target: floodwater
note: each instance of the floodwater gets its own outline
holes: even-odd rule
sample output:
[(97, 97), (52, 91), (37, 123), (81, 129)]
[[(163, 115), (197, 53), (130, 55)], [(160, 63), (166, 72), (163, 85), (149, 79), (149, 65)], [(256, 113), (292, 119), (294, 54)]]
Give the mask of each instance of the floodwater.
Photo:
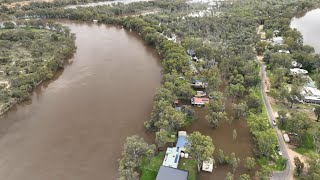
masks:
[(160, 86), (161, 76), (160, 58), (155, 50), (145, 45), (137, 34), (125, 30), (119, 27), (86, 23), (63, 21), (62, 23), (70, 27), (72, 32), (76, 34), (77, 51), (71, 60), (72, 64), (66, 66), (63, 71), (58, 72), (54, 80), (43, 83), (36, 89), (29, 101), (16, 106), (0, 119), (0, 180), (86, 180), (91, 179), (95, 180), (116, 179), (119, 159), (126, 137), (136, 134), (144, 138), (149, 142), (153, 142), (154, 136), (146, 133), (142, 123), (149, 118), (152, 107), (152, 101), (155, 90)]
[[(194, 131), (198, 131), (205, 135), (209, 136), (212, 138), (215, 149), (215, 154), (219, 149), (223, 150), (224, 154), (230, 156), (231, 153), (235, 153), (236, 157), (240, 159), (240, 163), (235, 173), (233, 178), (238, 179), (241, 174), (249, 174), (253, 176), (255, 172), (255, 169), (250, 172), (245, 168), (243, 163), (246, 157), (254, 157), (254, 153), (253, 151), (254, 147), (254, 143), (251, 135), (248, 128), (246, 121), (243, 119), (238, 120), (238, 119), (232, 121), (232, 123), (227, 122), (223, 122), (216, 128), (210, 127), (208, 121), (204, 118), (208, 113), (208, 109), (201, 107), (196, 107), (195, 105), (194, 109), (197, 116), (197, 120), (189, 127), (186, 130), (190, 133)], [(221, 165), (220, 166), (216, 158), (216, 163), (217, 167), (213, 169), (212, 173), (201, 171), (198, 175), (199, 180), (218, 180), (225, 179), (227, 172), (233, 172), (231, 165)], [(226, 109), (225, 110), (229, 117), (233, 116), (232, 105), (232, 100), (229, 98), (227, 98), (225, 104)], [(235, 140), (233, 140), (233, 132), (235, 129), (237, 133), (237, 136)]]
[(319, 18), (320, 20), (320, 9), (316, 9), (306, 13), (304, 16), (300, 17), (293, 18), (291, 22), (291, 27), (294, 28), (295, 28), (302, 33), (304, 41), (304, 45), (305, 44), (309, 45), (315, 48), (315, 52), (318, 53), (320, 53), (320, 38), (319, 34), (320, 24)]

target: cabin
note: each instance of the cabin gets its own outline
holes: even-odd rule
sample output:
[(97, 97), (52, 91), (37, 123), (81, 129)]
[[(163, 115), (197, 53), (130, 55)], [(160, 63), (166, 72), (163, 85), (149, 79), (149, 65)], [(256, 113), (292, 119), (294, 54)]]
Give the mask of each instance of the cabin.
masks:
[(178, 169), (164, 166), (161, 166), (157, 175), (156, 180), (188, 180), (188, 171)]
[(200, 106), (204, 106), (209, 103), (209, 98), (202, 98), (194, 97), (192, 98), (191, 99), (191, 104), (194, 105)]

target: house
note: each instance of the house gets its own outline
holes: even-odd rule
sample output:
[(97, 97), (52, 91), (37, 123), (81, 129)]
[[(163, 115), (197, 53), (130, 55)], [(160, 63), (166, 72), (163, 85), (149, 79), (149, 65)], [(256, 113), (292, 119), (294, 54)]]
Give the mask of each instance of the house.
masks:
[(194, 97), (192, 98), (191, 99), (191, 104), (193, 105), (202, 106), (206, 106), (204, 105), (209, 103), (209, 98), (202, 98)]
[(290, 69), (290, 74), (293, 75), (303, 75), (308, 74), (308, 71), (303, 69), (297, 68), (292, 68), (294, 69)]
[(186, 171), (174, 168), (163, 166), (161, 166), (157, 175), (156, 180), (187, 180), (188, 178), (188, 171)]
[(305, 96), (304, 98), (304, 102), (314, 104), (320, 104), (320, 97), (309, 96)]
[(186, 136), (187, 138), (187, 134), (186, 131), (179, 131), (178, 134), (178, 138), (176, 146), (177, 147), (179, 148), (181, 152), (184, 152), (186, 148), (187, 143)]
[(178, 147), (174, 147), (170, 148), (171, 147), (167, 148), (165, 157), (163, 161), (162, 165), (167, 167), (176, 168), (178, 167), (179, 157), (180, 159), (180, 152), (181, 152), (179, 148)]
[(94, 23), (98, 23), (98, 20), (93, 20)]
[(179, 131), (178, 134), (178, 139), (175, 147), (169, 147), (167, 148), (165, 157), (163, 161), (162, 165), (167, 167), (176, 168), (178, 167), (179, 160), (182, 153), (184, 154), (184, 152), (186, 148), (187, 140), (186, 141), (187, 133), (184, 131)]
[(283, 37), (273, 37), (272, 42), (273, 45), (283, 45), (284, 42)]
[(208, 85), (208, 83), (205, 83), (200, 80), (192, 80), (191, 83), (191, 87), (198, 88), (206, 88)]

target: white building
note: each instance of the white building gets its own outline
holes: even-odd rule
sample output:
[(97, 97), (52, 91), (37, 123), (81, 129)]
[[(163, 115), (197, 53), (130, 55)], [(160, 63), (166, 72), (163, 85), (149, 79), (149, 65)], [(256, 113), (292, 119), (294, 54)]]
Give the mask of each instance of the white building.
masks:
[(283, 37), (273, 37), (272, 42), (273, 45), (283, 45), (284, 41)]
[(303, 69), (297, 68), (292, 68), (294, 69), (290, 69), (291, 76), (292, 75), (304, 75), (308, 74), (308, 71)]

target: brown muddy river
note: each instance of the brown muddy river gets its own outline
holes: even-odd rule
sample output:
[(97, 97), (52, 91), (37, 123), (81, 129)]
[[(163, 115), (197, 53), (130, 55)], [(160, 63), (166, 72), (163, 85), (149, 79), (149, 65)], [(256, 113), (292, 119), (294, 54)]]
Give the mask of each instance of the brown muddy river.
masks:
[(69, 26), (76, 35), (77, 51), (72, 59), (73, 63), (65, 67), (64, 71), (59, 72), (53, 81), (41, 84), (35, 91), (30, 101), (16, 106), (0, 119), (0, 180), (97, 180), (116, 179), (118, 164), (117, 160), (120, 156), (126, 136), (137, 134), (152, 142), (153, 137), (145, 133), (143, 122), (148, 119), (152, 108), (152, 99), (156, 88), (160, 86), (161, 76), (160, 58), (155, 50), (146, 46), (136, 34), (114, 26), (99, 25), (87, 23), (63, 22), (63, 24)]

